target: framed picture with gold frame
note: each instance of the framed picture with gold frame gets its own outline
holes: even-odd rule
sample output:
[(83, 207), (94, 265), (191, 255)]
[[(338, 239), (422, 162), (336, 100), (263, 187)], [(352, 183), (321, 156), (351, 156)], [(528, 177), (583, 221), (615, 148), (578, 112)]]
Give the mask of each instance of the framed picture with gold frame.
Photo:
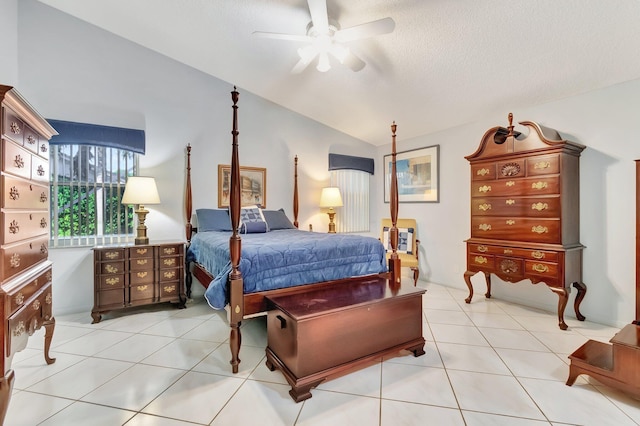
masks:
[[(439, 145), (435, 145), (423, 148), (396, 153), (396, 171), (398, 186), (398, 201), (402, 203), (421, 202), (439, 202)], [(384, 155), (384, 202), (390, 202), (390, 194), (391, 170), (392, 162), (391, 155)]]
[[(241, 206), (257, 204), (264, 208), (266, 207), (266, 168), (250, 167), (240, 166), (240, 176)], [(230, 188), (230, 178), (231, 166), (218, 164), (218, 208), (224, 208), (229, 206)]]

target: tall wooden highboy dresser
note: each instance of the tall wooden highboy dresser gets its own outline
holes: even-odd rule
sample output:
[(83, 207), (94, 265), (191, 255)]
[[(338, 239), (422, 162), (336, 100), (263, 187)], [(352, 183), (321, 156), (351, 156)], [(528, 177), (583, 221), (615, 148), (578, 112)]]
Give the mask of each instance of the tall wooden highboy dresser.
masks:
[(471, 277), (478, 272), (484, 272), (487, 285), (487, 299), (491, 296), (491, 272), (506, 282), (518, 282), (528, 278), (533, 283), (544, 282), (558, 297), (558, 319), (560, 328), (565, 331), (564, 311), (572, 285), (578, 290), (573, 307), (579, 320), (585, 319), (578, 308), (587, 290), (582, 280), (582, 246), (579, 240), (579, 159), (584, 146), (573, 142), (562, 140), (556, 131), (528, 121), (519, 122), (529, 133), (525, 136), (513, 130), (513, 116), (509, 113), (509, 127), (493, 127), (484, 134), (477, 152), (465, 157), (471, 163), (471, 238), (466, 241), (467, 253), (467, 270), (463, 276), (470, 292), (466, 302), (470, 303), (473, 296)]
[(1, 114), (0, 121), (1, 147), (0, 197), (1, 201), (0, 222), (2, 229), (0, 237), (0, 309), (3, 326), (0, 332), (3, 354), (0, 358), (2, 373), (0, 380), (0, 425), (4, 421), (12, 390), (14, 374), (10, 368), (13, 355), (26, 347), (28, 337), (44, 325), (45, 331), (44, 359), (49, 365), (56, 360), (48, 356), (55, 323), (52, 313), (52, 267), (48, 257), (49, 225), (49, 152), (48, 140), (57, 133), (27, 102), (15, 89), (9, 86), (0, 85)]

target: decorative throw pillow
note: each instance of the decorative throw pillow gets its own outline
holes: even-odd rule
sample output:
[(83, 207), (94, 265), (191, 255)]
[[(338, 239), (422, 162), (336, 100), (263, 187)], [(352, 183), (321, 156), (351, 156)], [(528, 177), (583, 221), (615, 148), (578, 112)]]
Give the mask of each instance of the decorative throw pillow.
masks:
[(270, 231), (261, 209), (258, 205), (252, 205), (250, 206), (241, 207), (239, 232), (244, 234), (251, 233), (262, 233)]
[[(399, 253), (413, 254), (413, 240), (414, 228), (398, 228), (398, 244), (396, 252)], [(391, 252), (392, 250), (390, 242), (389, 227), (383, 227), (383, 243), (387, 252)]]

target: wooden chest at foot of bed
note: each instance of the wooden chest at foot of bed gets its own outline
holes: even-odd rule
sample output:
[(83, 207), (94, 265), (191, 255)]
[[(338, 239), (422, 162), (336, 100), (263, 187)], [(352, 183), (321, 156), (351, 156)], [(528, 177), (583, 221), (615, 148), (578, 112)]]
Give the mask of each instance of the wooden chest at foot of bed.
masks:
[(405, 349), (417, 356), (424, 354), (422, 299), (425, 290), (414, 287), (412, 283), (392, 288), (386, 279), (377, 277), (365, 279), (326, 289), (313, 290), (291, 295), (268, 297), (270, 307), (267, 320), (268, 337), (267, 366), (270, 370), (280, 369), (292, 388), (289, 393), (296, 402), (311, 398), (310, 390), (325, 380), (341, 375), (382, 357)]

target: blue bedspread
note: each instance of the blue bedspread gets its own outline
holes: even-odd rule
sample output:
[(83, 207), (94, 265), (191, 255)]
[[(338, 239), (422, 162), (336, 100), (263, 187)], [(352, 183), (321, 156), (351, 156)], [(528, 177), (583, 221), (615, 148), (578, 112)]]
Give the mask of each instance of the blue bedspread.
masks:
[[(288, 229), (261, 233), (242, 235), (242, 247), (240, 268), (244, 282), (244, 293), (249, 293), (350, 277), (379, 273), (387, 271), (385, 250), (381, 242), (374, 238), (348, 234), (327, 234)], [(205, 297), (210, 306), (216, 309), (222, 309), (228, 303), (227, 282), (231, 269), (229, 253), (229, 242), (230, 232), (200, 232), (193, 237), (187, 254), (188, 258), (201, 264), (215, 277), (206, 290)]]

